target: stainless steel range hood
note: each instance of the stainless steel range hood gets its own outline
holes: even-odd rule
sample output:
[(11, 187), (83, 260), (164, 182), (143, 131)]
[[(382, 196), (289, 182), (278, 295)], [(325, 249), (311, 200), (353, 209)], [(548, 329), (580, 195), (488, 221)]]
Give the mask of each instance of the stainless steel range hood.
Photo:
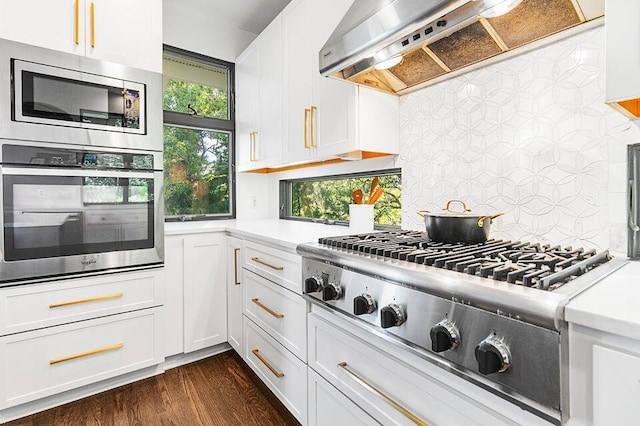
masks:
[[(356, 0), (318, 55), (321, 75), (345, 80), (393, 93), (401, 94), (423, 86), (426, 81), (467, 66), (604, 15), (604, 0), (476, 0)], [(503, 15), (492, 14), (490, 9), (510, 1), (516, 5), (514, 9)], [(386, 67), (379, 66), (393, 57), (400, 63)]]

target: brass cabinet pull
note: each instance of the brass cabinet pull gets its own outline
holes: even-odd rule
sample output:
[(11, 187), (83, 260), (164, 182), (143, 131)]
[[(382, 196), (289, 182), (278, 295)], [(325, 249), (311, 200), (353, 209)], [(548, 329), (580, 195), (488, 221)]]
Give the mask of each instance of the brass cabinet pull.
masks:
[(250, 133), (250, 161), (254, 162), (258, 161), (256, 147), (257, 142), (256, 141), (256, 137), (258, 133), (257, 131), (253, 131), (251, 132)]
[(94, 350), (78, 354), (63, 358), (50, 360), (48, 364), (53, 365), (80, 358), (97, 354), (115, 350), (120, 349), (124, 347), (124, 343), (120, 343), (115, 345), (114, 345)]
[(277, 371), (270, 363), (259, 354), (259, 349), (256, 348), (251, 351), (277, 378), (281, 378), (285, 376), (285, 374)]
[(82, 299), (71, 301), (55, 303), (49, 305), (50, 310), (51, 309), (66, 306), (85, 303), (104, 300), (111, 299), (119, 298), (123, 297), (124, 293), (120, 292), (114, 294), (101, 296), (90, 298)]
[(258, 298), (254, 298), (250, 300), (258, 306), (270, 314), (274, 317), (280, 319), (284, 317), (284, 314), (277, 313), (271, 309), (260, 302)]
[(80, 44), (79, 43), (79, 1), (81, 0), (75, 0), (75, 8), (74, 6), (75, 12), (75, 21), (74, 40), (76, 45)]
[(253, 161), (258, 161), (257, 148), (257, 137), (258, 133), (259, 132), (255, 131), (253, 133)]
[(91, 29), (91, 47), (95, 49), (95, 4), (93, 1), (90, 6)]
[(428, 424), (404, 407), (395, 400), (377, 388), (365, 379), (361, 377), (353, 370), (348, 367), (347, 362), (342, 362), (336, 365), (341, 368), (353, 379), (365, 388), (374, 394), (380, 397), (391, 405), (395, 409), (417, 425), (424, 426), (428, 426)]
[(279, 271), (283, 271), (284, 269), (284, 267), (278, 266), (274, 266), (262, 260), (257, 257), (255, 257), (251, 260), (257, 263), (261, 264), (275, 270)]
[(238, 279), (238, 254), (240, 250), (240, 248), (235, 248), (234, 251), (234, 283), (235, 285), (239, 285), (241, 284), (239, 280)]
[(305, 149), (310, 149), (308, 137), (308, 132), (307, 132), (309, 125), (309, 116), (311, 112), (311, 110), (309, 109), (305, 109), (304, 112), (304, 145)]
[(317, 148), (316, 140), (315, 136), (316, 130), (316, 115), (317, 107), (315, 106), (311, 106), (311, 124), (310, 128), (311, 140), (311, 147), (313, 148)]

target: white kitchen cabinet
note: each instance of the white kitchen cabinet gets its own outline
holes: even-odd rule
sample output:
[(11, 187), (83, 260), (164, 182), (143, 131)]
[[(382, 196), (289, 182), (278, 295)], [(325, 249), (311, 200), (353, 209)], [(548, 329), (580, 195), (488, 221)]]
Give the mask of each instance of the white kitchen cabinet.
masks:
[(165, 269), (164, 267), (166, 286), (165, 319), (165, 331), (164, 335), (165, 345), (164, 349), (166, 357), (183, 353), (184, 351), (184, 297), (183, 292), (184, 284), (184, 267), (183, 263), (184, 255), (184, 238), (180, 235), (165, 236)]
[(253, 170), (270, 166), (280, 163), (282, 158), (282, 141), (283, 131), (282, 108), (283, 85), (282, 18), (278, 15), (238, 59), (236, 66), (237, 84), (236, 90), (237, 154), (236, 161), (238, 171)]
[(242, 240), (229, 236), (227, 239), (227, 324), (228, 342), (241, 357), (243, 353), (242, 324), (243, 312), (243, 288), (244, 284), (242, 264)]
[(162, 0), (148, 0), (132, 2), (125, 0), (22, 0), (13, 2), (4, 2), (0, 8), (0, 37), (24, 43), (126, 65), (162, 73)]
[(289, 5), (283, 14), (285, 61), (285, 101), (284, 105), (285, 123), (285, 147), (282, 161), (287, 162), (322, 160), (356, 151), (367, 151), (392, 154), (398, 154), (399, 110), (397, 97), (380, 93), (345, 82), (323, 77), (319, 72), (318, 53), (353, 2), (352, 0), (331, 0), (327, 2), (319, 2), (311, 0), (298, 0)]
[(640, 2), (631, 0), (607, 0), (605, 5), (606, 57), (606, 66), (605, 73), (606, 79), (605, 102), (630, 119), (640, 119), (640, 27), (638, 23), (640, 19)]
[(244, 268), (257, 274), (298, 294), (302, 294), (302, 286), (301, 279), (302, 275), (301, 256), (276, 249), (272, 247), (250, 241), (246, 241), (244, 245), (243, 266)]
[(308, 426), (324, 426), (339, 425), (362, 426), (371, 426), (380, 425), (376, 421), (314, 371), (308, 367)]
[(184, 236), (183, 278), (184, 282), (184, 352), (186, 353), (223, 343), (227, 341), (227, 317), (226, 266), (226, 251), (225, 234), (204, 233)]

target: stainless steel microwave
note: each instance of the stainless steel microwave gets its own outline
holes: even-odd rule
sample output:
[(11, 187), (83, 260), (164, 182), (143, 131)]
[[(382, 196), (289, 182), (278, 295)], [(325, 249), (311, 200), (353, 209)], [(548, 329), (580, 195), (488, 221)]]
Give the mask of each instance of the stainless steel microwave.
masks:
[(41, 141), (88, 146), (128, 148), (162, 151), (162, 116), (161, 103), (162, 79), (160, 74), (79, 56), (0, 39), (0, 67), (7, 72), (0, 72), (0, 139)]

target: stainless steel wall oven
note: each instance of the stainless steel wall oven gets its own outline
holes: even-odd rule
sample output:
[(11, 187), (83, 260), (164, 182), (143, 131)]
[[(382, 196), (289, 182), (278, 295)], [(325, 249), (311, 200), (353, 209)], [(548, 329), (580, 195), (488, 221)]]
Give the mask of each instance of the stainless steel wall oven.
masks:
[(162, 78), (159, 74), (4, 40), (0, 40), (0, 112), (0, 191), (1, 219), (0, 287), (71, 274), (92, 273), (161, 265), (164, 260), (161, 84)]

